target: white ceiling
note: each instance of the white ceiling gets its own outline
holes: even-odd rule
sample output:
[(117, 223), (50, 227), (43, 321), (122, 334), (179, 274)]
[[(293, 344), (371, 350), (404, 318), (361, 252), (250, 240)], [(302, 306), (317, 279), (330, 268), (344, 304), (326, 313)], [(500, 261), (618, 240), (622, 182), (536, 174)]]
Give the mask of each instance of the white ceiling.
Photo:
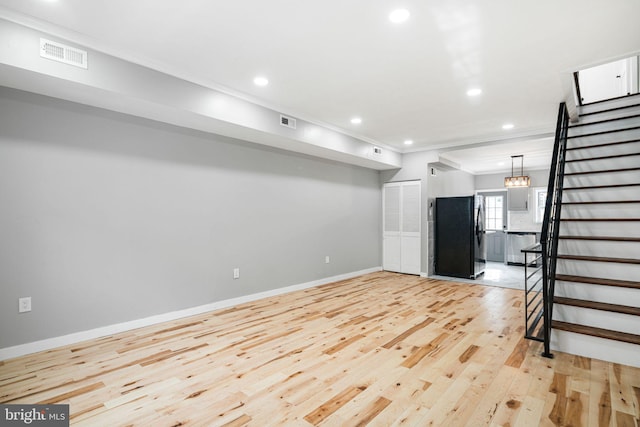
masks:
[(552, 137), (544, 138), (529, 138), (517, 139), (494, 144), (481, 144), (454, 149), (450, 151), (445, 150), (440, 156), (440, 160), (448, 164), (476, 175), (503, 172), (511, 175), (512, 162), (510, 155), (523, 155), (522, 160), (516, 158), (513, 163), (515, 175), (520, 175), (521, 166), (525, 174), (531, 170), (548, 169), (551, 161), (554, 142)]
[[(554, 131), (557, 106), (570, 92), (571, 74), (574, 70), (640, 53), (640, 0), (546, 0), (530, 2), (507, 0), (330, 0), (316, 1), (284, 0), (133, 0), (0, 0), (0, 15), (22, 16), (22, 21), (83, 45), (216, 89), (220, 89), (286, 113), (335, 128), (377, 144), (392, 147), (401, 152), (478, 144), (492, 147), (489, 163), (509, 162), (512, 154), (521, 154), (523, 144), (535, 152), (541, 151), (532, 144), (548, 147), (547, 137)], [(452, 162), (465, 156), (476, 162), (484, 150), (473, 146), (465, 151), (444, 153)], [(387, 19), (390, 12), (401, 6), (412, 13), (406, 24), (393, 24)], [(252, 81), (257, 74), (266, 76), (270, 83), (265, 87), (256, 87)], [(472, 99), (465, 94), (472, 87), (483, 88), (480, 96)], [(497, 142), (511, 138), (516, 142), (499, 150)], [(349, 123), (354, 115), (363, 118), (360, 126)], [(501, 126), (509, 121), (515, 128), (505, 131)], [(415, 142), (410, 148), (402, 142), (408, 138)]]

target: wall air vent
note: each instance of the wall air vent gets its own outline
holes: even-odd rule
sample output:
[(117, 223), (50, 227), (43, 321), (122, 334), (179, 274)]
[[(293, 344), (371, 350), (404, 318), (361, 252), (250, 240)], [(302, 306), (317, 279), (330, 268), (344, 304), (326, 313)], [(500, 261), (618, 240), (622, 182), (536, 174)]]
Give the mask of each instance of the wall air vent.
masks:
[(40, 41), (40, 56), (49, 59), (82, 68), (87, 69), (88, 65), (88, 55), (86, 51), (68, 46), (61, 43), (41, 38)]
[(280, 123), (281, 125), (292, 129), (296, 129), (296, 119), (282, 115), (280, 115)]

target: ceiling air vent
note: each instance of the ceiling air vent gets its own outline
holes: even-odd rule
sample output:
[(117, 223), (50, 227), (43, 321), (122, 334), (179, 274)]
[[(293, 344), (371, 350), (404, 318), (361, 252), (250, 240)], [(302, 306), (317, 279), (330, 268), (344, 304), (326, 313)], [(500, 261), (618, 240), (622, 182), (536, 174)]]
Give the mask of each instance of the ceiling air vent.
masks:
[(281, 125), (292, 129), (296, 129), (296, 119), (282, 115), (280, 115), (280, 123)]
[(86, 69), (88, 65), (88, 55), (86, 51), (71, 47), (58, 42), (56, 42), (41, 38), (40, 41), (40, 56), (49, 59)]

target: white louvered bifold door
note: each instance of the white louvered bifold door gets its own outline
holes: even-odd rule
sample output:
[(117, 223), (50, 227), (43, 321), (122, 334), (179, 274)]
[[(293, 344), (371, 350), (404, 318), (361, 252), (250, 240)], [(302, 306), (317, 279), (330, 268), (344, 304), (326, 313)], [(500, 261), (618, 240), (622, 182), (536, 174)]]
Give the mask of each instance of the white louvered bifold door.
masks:
[(385, 184), (383, 188), (383, 270), (412, 274), (420, 274), (420, 258), (421, 236), (420, 211), (420, 201), (421, 185), (419, 181), (411, 181)]
[(400, 213), (400, 205), (401, 187), (399, 183), (386, 184), (383, 189), (383, 270), (398, 272), (401, 270), (401, 257), (400, 224), (401, 218)]
[(421, 183), (417, 182), (406, 182), (402, 184), (401, 207), (402, 215), (400, 239), (401, 241), (401, 272), (404, 273), (420, 275), (421, 234), (420, 229), (420, 201)]

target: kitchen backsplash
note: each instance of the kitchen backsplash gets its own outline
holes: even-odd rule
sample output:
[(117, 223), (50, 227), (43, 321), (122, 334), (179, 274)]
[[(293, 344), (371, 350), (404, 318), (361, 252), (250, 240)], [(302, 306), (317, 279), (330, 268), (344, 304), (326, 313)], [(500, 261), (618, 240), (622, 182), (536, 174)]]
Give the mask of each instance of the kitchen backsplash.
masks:
[(535, 212), (532, 208), (528, 211), (508, 211), (508, 230), (513, 231), (535, 231), (540, 232), (542, 224), (535, 222)]

